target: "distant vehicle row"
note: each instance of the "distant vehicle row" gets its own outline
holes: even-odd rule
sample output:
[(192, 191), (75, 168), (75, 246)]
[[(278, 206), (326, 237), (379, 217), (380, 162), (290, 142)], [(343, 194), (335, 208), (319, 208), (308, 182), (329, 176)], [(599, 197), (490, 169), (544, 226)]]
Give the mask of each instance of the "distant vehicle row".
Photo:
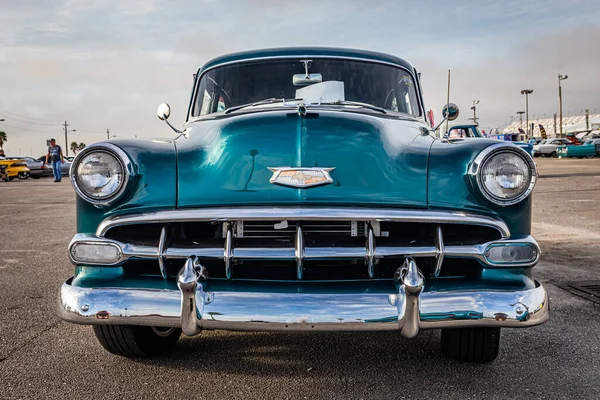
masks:
[[(8, 181), (11, 181), (16, 178), (25, 179), (31, 178), (36, 179), (53, 176), (52, 165), (45, 162), (45, 156), (39, 157), (38, 159), (28, 156), (23, 157), (0, 157), (0, 179)], [(73, 157), (65, 157), (65, 162), (61, 164), (61, 171), (63, 176), (68, 176)]]

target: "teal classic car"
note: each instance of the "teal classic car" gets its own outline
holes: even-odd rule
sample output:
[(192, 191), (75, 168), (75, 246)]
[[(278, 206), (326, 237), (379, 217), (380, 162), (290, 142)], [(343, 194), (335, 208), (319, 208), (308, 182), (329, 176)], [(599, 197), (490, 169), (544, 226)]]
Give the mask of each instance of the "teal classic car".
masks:
[[(68, 248), (75, 274), (61, 286), (57, 314), (68, 322), (92, 325), (97, 339), (110, 353), (130, 357), (155, 356), (172, 348), (182, 333), (193, 336), (204, 330), (282, 331), (370, 331), (397, 330), (404, 338), (413, 338), (423, 329), (441, 329), (442, 352), (453, 359), (480, 362), (491, 361), (498, 355), (501, 329), (537, 326), (549, 318), (548, 298), (544, 287), (531, 276), (541, 252), (531, 233), (531, 193), (536, 181), (535, 165), (530, 155), (514, 144), (490, 139), (464, 140), (436, 139), (426, 117), (419, 74), (408, 62), (393, 56), (366, 51), (324, 48), (286, 48), (230, 54), (207, 62), (196, 74), (186, 122), (180, 132), (169, 123), (170, 106), (159, 105), (158, 115), (177, 132), (173, 140), (113, 140), (88, 146), (74, 160), (70, 179), (77, 194), (77, 232)], [(450, 121), (458, 116), (458, 108), (449, 104), (443, 113)]]
[(557, 148), (557, 153), (559, 158), (566, 157), (591, 158), (595, 157), (600, 156), (600, 139), (593, 139), (585, 141), (582, 145), (577, 146), (561, 146)]
[[(447, 134), (445, 136), (450, 139), (469, 138), (482, 138), (486, 137), (481, 130), (478, 125), (474, 124), (469, 124), (465, 125), (458, 125), (450, 127)], [(529, 143), (512, 139), (516, 135), (507, 134), (496, 134), (489, 137), (504, 141), (511, 141), (516, 145), (524, 149), (528, 153), (533, 156), (533, 145)]]

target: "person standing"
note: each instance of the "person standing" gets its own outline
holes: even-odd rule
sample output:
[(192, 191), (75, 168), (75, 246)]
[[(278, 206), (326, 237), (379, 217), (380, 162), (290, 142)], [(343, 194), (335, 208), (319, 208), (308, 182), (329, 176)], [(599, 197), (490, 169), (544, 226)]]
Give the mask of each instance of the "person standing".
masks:
[(56, 142), (53, 137), (50, 141), (50, 146), (47, 153), (45, 162), (48, 163), (48, 159), (51, 158), (52, 163), (53, 173), (55, 178), (54, 182), (61, 182), (62, 175), (61, 172), (61, 163), (64, 162), (64, 158), (63, 154), (62, 149)]

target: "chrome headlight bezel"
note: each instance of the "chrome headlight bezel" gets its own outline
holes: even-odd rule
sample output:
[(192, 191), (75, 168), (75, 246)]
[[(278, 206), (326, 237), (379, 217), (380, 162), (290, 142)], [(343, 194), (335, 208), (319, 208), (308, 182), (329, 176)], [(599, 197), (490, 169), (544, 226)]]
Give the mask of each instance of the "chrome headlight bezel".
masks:
[[(528, 197), (534, 189), (537, 178), (537, 172), (535, 163), (530, 154), (520, 147), (513, 144), (500, 143), (489, 146), (480, 152), (472, 163), (469, 170), (469, 174), (475, 182), (480, 193), (489, 201), (500, 206), (509, 206), (519, 203)], [(530, 174), (530, 179), (525, 190), (516, 196), (511, 198), (500, 198), (489, 192), (482, 179), (482, 171), (484, 166), (493, 157), (501, 153), (511, 153), (521, 158), (529, 168)]]
[[(106, 206), (112, 204), (123, 196), (126, 190), (132, 174), (131, 161), (127, 155), (122, 149), (115, 145), (110, 143), (98, 143), (87, 147), (78, 154), (73, 161), (70, 170), (70, 177), (71, 183), (74, 189), (79, 196), (86, 201), (97, 206)], [(116, 191), (105, 197), (101, 198), (93, 197), (89, 195), (83, 190), (79, 186), (77, 182), (77, 169), (81, 161), (88, 155), (95, 152), (107, 153), (116, 159), (120, 165), (123, 171), (123, 180)]]

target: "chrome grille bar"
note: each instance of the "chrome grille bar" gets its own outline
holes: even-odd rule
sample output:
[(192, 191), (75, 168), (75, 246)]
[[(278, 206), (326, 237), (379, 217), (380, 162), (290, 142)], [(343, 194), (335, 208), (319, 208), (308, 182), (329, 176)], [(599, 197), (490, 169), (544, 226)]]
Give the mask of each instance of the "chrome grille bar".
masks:
[(368, 274), (371, 279), (375, 276), (375, 238), (374, 234), (373, 229), (370, 223), (368, 223), (366, 243), (366, 262), (368, 270)]
[(231, 279), (232, 275), (232, 260), (234, 255), (233, 242), (233, 230), (231, 224), (229, 224), (226, 232), (225, 243), (223, 251), (223, 257), (225, 265), (225, 274), (227, 279)]
[(288, 220), (299, 221), (347, 221), (351, 220), (360, 221), (377, 221), (421, 223), (478, 225), (496, 228), (504, 239), (510, 238), (510, 231), (507, 225), (501, 220), (491, 217), (451, 211), (411, 210), (378, 208), (374, 209), (353, 207), (324, 208), (320, 207), (275, 207), (271, 208), (257, 207), (242, 207), (232, 208), (218, 207), (216, 208), (190, 209), (173, 210), (117, 216), (108, 218), (99, 224), (96, 235), (102, 237), (112, 228), (118, 226), (156, 223), (160, 224), (180, 222), (204, 222), (259, 221), (263, 220), (276, 221)]
[(442, 229), (441, 225), (438, 224), (436, 227), (436, 231), (434, 239), (435, 239), (436, 252), (436, 256), (437, 260), (435, 269), (434, 270), (434, 277), (438, 277), (441, 271), (442, 266), (444, 258), (444, 245)]
[(166, 225), (161, 228), (161, 230), (159, 242), (157, 254), (160, 271), (163, 279), (167, 279), (167, 270), (165, 260), (165, 250), (168, 233), (168, 226)]
[(305, 259), (305, 251), (304, 238), (302, 228), (300, 224), (296, 225), (295, 249), (295, 258), (297, 270), (297, 279), (300, 280), (302, 279), (304, 259)]
[[(214, 247), (206, 248), (190, 246), (178, 247), (172, 243), (169, 247), (164, 246), (162, 253), (164, 260), (185, 259), (194, 255), (198, 257), (224, 261), (231, 279), (233, 260), (241, 260), (320, 260), (367, 259), (368, 248), (364, 247), (312, 247), (300, 246), (304, 252), (297, 252), (295, 248), (257, 248), (241, 247), (233, 248), (233, 234), (231, 230), (227, 230), (224, 247)], [(469, 245), (417, 246), (383, 246), (377, 247), (373, 244), (373, 253), (374, 260), (383, 259), (389, 257), (435, 257), (439, 260), (441, 254), (445, 258), (461, 258), (476, 259), (485, 264), (489, 264), (484, 255), (485, 249), (492, 244), (530, 243), (538, 247), (535, 240), (531, 235), (517, 240), (498, 240), (480, 244)], [(117, 245), (121, 250), (121, 257), (113, 263), (101, 263), (85, 262), (91, 265), (117, 265), (131, 259), (148, 260), (157, 260), (160, 253), (159, 248), (155, 246), (132, 245), (112, 239), (101, 238), (94, 235), (76, 234), (70, 244), (70, 248), (76, 243), (109, 243)], [(510, 264), (511, 267), (526, 267), (535, 265), (539, 258), (539, 249), (538, 256), (533, 261), (521, 264)], [(500, 263), (494, 267), (503, 267)]]

